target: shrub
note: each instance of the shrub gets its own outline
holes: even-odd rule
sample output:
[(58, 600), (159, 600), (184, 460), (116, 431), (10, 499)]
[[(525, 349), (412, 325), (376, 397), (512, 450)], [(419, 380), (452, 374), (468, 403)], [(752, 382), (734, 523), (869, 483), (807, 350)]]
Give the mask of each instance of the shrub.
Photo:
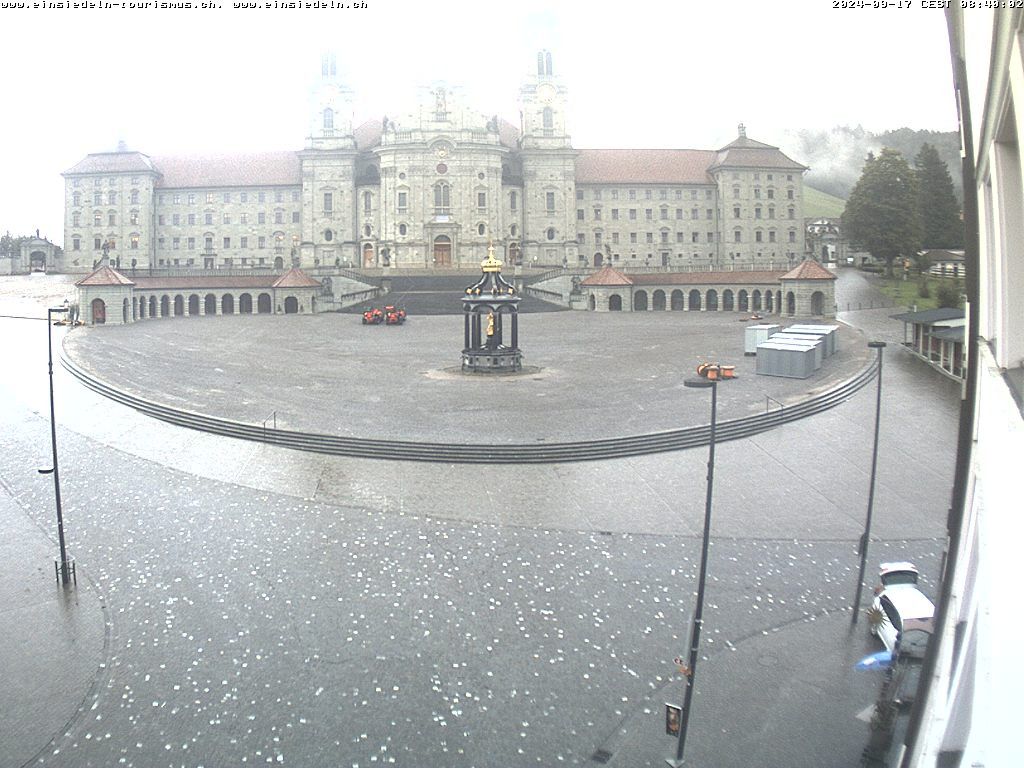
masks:
[(922, 278), (918, 286), (918, 296), (921, 298), (929, 298), (931, 294), (929, 287), (928, 282), (926, 278)]
[(961, 296), (959, 288), (955, 283), (944, 282), (936, 288), (936, 298), (937, 306), (942, 307), (959, 308), (961, 305)]

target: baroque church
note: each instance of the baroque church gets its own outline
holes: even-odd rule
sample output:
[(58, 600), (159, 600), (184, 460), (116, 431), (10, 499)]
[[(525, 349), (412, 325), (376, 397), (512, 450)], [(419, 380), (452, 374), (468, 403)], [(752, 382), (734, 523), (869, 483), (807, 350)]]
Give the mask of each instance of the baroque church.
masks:
[(554, 72), (551, 53), (541, 52), (521, 88), (519, 125), (473, 112), (454, 92), (438, 86), (409, 117), (353, 122), (353, 92), (339, 79), (334, 56), (325, 56), (312, 101), (309, 133), (303, 150), (209, 156), (150, 156), (121, 146), (116, 152), (90, 154), (65, 173), (65, 270), (87, 272), (103, 264), (123, 269), (181, 270), (364, 268), (477, 268), (491, 243), (507, 263), (527, 267), (612, 267), (623, 270), (788, 270), (804, 259), (802, 166), (776, 147), (749, 138), (741, 124), (736, 140), (717, 150), (576, 149), (572, 145), (566, 118), (567, 89)]

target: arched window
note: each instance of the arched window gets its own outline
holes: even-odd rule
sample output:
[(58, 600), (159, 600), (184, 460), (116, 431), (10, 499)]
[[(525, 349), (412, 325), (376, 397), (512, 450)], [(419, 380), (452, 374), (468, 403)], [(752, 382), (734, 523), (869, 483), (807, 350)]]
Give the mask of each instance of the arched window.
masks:
[(485, 226), (483, 223), (479, 223), (481, 224), (478, 224), (478, 235), (483, 236), (485, 233)]
[(446, 183), (441, 182), (434, 186), (434, 204), (435, 214), (445, 214), (450, 213), (450, 186)]
[(407, 235), (407, 225), (403, 223), (399, 225), (399, 234), (403, 236)]
[(554, 127), (553, 118), (553, 110), (549, 107), (544, 107), (542, 114), (542, 124), (545, 132), (552, 132)]
[(555, 238), (555, 229), (553, 228), (548, 228), (547, 231), (546, 236), (549, 241), (553, 241)]
[(329, 132), (333, 131), (334, 125), (334, 111), (330, 108), (326, 108), (323, 113), (323, 129), (325, 132)]

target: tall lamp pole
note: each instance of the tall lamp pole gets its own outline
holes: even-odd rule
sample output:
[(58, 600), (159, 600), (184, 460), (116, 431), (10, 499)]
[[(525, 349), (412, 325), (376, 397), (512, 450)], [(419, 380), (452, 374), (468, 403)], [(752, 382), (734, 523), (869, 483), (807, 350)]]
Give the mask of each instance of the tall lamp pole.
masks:
[(871, 527), (876, 476), (881, 402), (883, 359), (883, 353), (886, 343), (879, 341), (870, 341), (868, 347), (877, 350), (877, 386), (874, 435), (868, 501), (864, 532), (860, 538), (859, 545), (860, 564), (852, 613), (851, 625), (856, 625), (860, 608), (862, 590), (867, 558), (870, 532)]
[[(684, 762), (683, 758), (687, 736), (696, 671), (699, 654), (699, 644), (703, 620), (703, 611), (709, 549), (715, 455), (717, 400), (717, 377), (723, 374), (720, 367), (713, 365), (713, 372), (707, 372), (703, 367), (699, 370), (704, 375), (712, 375), (716, 378), (692, 378), (684, 381), (684, 386), (690, 388), (711, 389), (711, 413), (709, 437), (709, 452), (707, 468), (706, 499), (697, 597), (691, 633), (688, 663), (685, 670), (686, 685), (675, 757), (666, 759), (667, 763), (674, 768), (679, 768)], [(728, 376), (732, 377), (731, 368)]]
[(53, 314), (68, 313), (68, 307), (51, 307), (47, 309), (48, 363), (52, 455), (53, 464), (51, 469), (39, 469), (40, 474), (53, 474), (60, 555), (60, 562), (55, 567), (59, 581), (63, 585), (68, 585), (74, 567), (68, 562), (64, 532), (59, 477), (55, 420), (53, 372), (52, 337)]

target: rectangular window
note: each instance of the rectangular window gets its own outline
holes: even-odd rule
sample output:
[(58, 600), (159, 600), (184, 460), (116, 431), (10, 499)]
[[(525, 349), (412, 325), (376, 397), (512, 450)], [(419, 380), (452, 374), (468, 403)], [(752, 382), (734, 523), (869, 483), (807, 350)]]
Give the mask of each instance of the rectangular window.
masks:
[(280, 203), (284, 201), (284, 196), (282, 191), (279, 190), (275, 192), (275, 202)]
[(663, 220), (668, 220), (668, 208), (662, 207), (660, 210), (660, 219)]
[(583, 209), (577, 209), (577, 220), (580, 221), (584, 221), (585, 219), (585, 213)]
[(697, 232), (690, 232), (690, 243), (700, 243), (700, 234)]
[(116, 218), (116, 214), (113, 212), (109, 212), (108, 217), (108, 226), (115, 226)]
[(323, 195), (323, 210), (325, 213), (329, 213), (333, 212), (333, 193), (329, 192), (325, 192)]
[(408, 193), (404, 191), (399, 191), (397, 195), (397, 209), (400, 211), (405, 211), (409, 205), (407, 203)]
[(601, 209), (596, 207), (593, 211), (593, 216), (595, 221), (600, 221), (601, 219)]
[(108, 205), (115, 205), (117, 201), (117, 191), (110, 191), (108, 194)]
[(158, 225), (160, 226), (164, 226), (165, 224), (165, 217), (163, 214), (159, 214), (161, 215), (158, 215)]
[(249, 248), (248, 247), (248, 237), (243, 235), (240, 239), (240, 248), (245, 249)]
[(759, 230), (755, 232), (755, 242), (759, 242), (757, 243), (763, 242), (763, 233)]
[(614, 208), (612, 209), (611, 210), (611, 218), (616, 221), (619, 220), (619, 209), (615, 208)]
[(612, 243), (617, 245), (618, 243), (619, 245), (619, 232), (613, 232), (612, 235)]
[(712, 208), (707, 208), (705, 214), (705, 218), (708, 220), (712, 220), (714, 216), (714, 212)]
[(553, 213), (555, 210), (555, 192), (547, 192), (545, 196), (546, 202), (546, 209), (548, 213)]
[(230, 249), (230, 237), (224, 237), (223, 240), (223, 248), (226, 249)]
[(486, 210), (487, 204), (487, 197), (486, 192), (477, 192), (477, 206), (478, 210)]
[(664, 200), (666, 200), (668, 196), (668, 190), (666, 189), (660, 189), (659, 192), (659, 199)]
[(645, 192), (645, 199), (649, 200), (652, 199), (652, 190), (650, 189), (646, 189)]
[(514, 190), (510, 194), (510, 211), (517, 211), (517, 194)]
[(770, 188), (767, 191), (767, 198), (770, 199), (774, 199), (774, 189)]
[(262, 249), (266, 247), (266, 240), (265, 236), (259, 236), (258, 239), (258, 248)]
[(577, 189), (576, 192), (576, 199), (581, 202), (584, 198), (584, 190), (582, 189)]
[(739, 230), (735, 230), (734, 233), (734, 242), (739, 243), (741, 242), (741, 231)]
[(675, 208), (675, 219), (678, 220), (682, 220), (683, 218), (683, 209), (679, 208)]
[(196, 237), (187, 237), (187, 246), (189, 250), (195, 250), (196, 246)]
[(292, 214), (292, 224), (296, 224), (300, 223), (300, 212), (298, 211), (293, 211)]
[(598, 232), (594, 234), (594, 239), (595, 245), (600, 246), (602, 243), (602, 233)]
[(300, 191), (298, 190), (293, 190), (291, 196), (292, 203), (293, 202), (299, 202), (300, 200)]
[(630, 243), (633, 244), (637, 243), (637, 233), (635, 232), (631, 232), (630, 235)]
[(130, 224), (137, 225), (139, 221), (139, 216), (138, 211), (133, 210), (130, 214)]
[(770, 231), (769, 232), (769, 242), (772, 243), (776, 242), (776, 233), (774, 230)]
[(645, 216), (646, 220), (651, 221), (653, 220), (653, 209), (645, 209)]
[(172, 214), (172, 225), (175, 226), (179, 226), (180, 224), (180, 215), (178, 214)]
[(708, 232), (706, 233), (707, 237), (707, 242), (709, 243), (713, 243), (714, 241), (714, 232)]
[(231, 221), (231, 219), (230, 214), (225, 213), (224, 215), (223, 213), (223, 224), (228, 225), (230, 225)]
[(794, 190), (790, 189), (791, 190), (787, 190), (787, 197), (790, 201), (794, 199)]
[(279, 210), (275, 212), (275, 223), (280, 224), (284, 223), (283, 220), (283, 211)]
[(98, 237), (94, 238), (94, 249), (97, 250), (101, 250), (102, 248), (102, 239)]
[(585, 234), (583, 233), (578, 233), (577, 237), (577, 241), (580, 245), (585, 243)]
[(213, 216), (212, 212), (208, 212), (204, 214), (204, 220), (206, 225), (213, 225)]
[(629, 200), (633, 201), (637, 199), (636, 190), (634, 189), (630, 189), (629, 192)]
[(668, 243), (669, 233), (665, 231), (664, 231), (660, 233), (661, 235), (661, 242), (664, 243)]
[(180, 248), (180, 237), (174, 237), (172, 240), (172, 248), (176, 250)]
[(611, 196), (612, 200), (618, 200), (619, 198), (619, 190), (617, 189), (612, 189), (611, 192)]
[(637, 209), (634, 208), (629, 210), (629, 219), (634, 222), (637, 218)]
[(230, 203), (231, 201), (231, 193), (229, 192), (224, 192), (223, 194), (223, 198), (222, 198), (224, 203)]
[(102, 205), (102, 192), (95, 192), (93, 196), (94, 205)]
[(245, 204), (248, 200), (248, 196), (247, 192), (242, 191), (244, 192), (240, 192), (240, 202)]
[(196, 223), (196, 214), (192, 213), (188, 214), (188, 224), (193, 227)]
[(741, 216), (741, 209), (738, 207), (734, 207), (733, 211), (735, 219), (739, 219)]
[(241, 213), (239, 219), (240, 217), (240, 224), (244, 225), (248, 223), (248, 214), (246, 213)]
[(648, 243), (652, 243), (654, 242), (653, 233), (651, 232), (647, 232), (646, 235), (646, 242)]
[(262, 225), (266, 223), (266, 217), (265, 212), (258, 212), (257, 217), (258, 224)]
[(789, 242), (791, 243), (795, 243), (796, 241), (796, 232), (791, 230), (789, 233)]
[(94, 226), (102, 226), (102, 214), (98, 211), (94, 213), (93, 218)]
[(596, 201), (600, 201), (602, 198), (602, 192), (600, 189), (596, 189), (593, 193), (593, 199)]
[(266, 196), (265, 191), (259, 191), (258, 194), (258, 202), (262, 203), (266, 201)]

